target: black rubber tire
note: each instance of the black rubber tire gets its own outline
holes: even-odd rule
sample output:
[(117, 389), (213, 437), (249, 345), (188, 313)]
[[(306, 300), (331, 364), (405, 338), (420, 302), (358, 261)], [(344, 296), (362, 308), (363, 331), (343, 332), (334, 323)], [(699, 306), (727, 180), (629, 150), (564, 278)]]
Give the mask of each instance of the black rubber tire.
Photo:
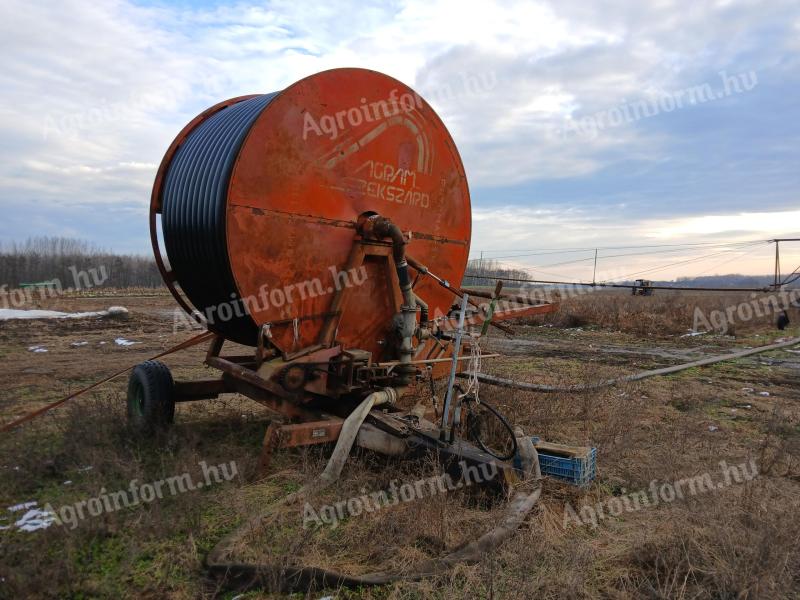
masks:
[(144, 431), (151, 431), (167, 427), (173, 422), (175, 409), (174, 393), (174, 382), (168, 367), (160, 361), (146, 361), (136, 366), (130, 375), (127, 394), (127, 413), (129, 422), (135, 427)]

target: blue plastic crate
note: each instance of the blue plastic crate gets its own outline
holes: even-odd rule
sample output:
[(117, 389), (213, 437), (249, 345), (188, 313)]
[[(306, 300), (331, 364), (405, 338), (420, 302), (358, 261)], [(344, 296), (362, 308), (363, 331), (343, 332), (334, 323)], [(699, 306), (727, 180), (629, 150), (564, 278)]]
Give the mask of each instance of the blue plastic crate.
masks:
[[(584, 487), (593, 481), (596, 476), (596, 448), (588, 448), (585, 456), (577, 457), (566, 457), (553, 454), (537, 448), (540, 466), (542, 474), (558, 479), (577, 486)], [(538, 437), (532, 437), (534, 445), (540, 441)]]

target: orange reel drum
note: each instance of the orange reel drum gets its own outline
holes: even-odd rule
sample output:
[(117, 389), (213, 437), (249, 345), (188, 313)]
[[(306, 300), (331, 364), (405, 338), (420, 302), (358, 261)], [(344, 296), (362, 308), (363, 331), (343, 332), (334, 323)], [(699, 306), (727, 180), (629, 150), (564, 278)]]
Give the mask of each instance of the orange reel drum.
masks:
[[(348, 288), (336, 337), (345, 347), (372, 351), (374, 360), (380, 360), (395, 311), (385, 258), (367, 255), (362, 263), (345, 270), (358, 236), (355, 226), (361, 214), (374, 212), (393, 221), (410, 239), (405, 252), (441, 277), (460, 284), (468, 258), (471, 230), (471, 209), (465, 171), (451, 136), (431, 107), (409, 87), (386, 75), (370, 70), (345, 68), (322, 72), (301, 80), (273, 96), (255, 117), (236, 149), (223, 186), (224, 218), (214, 225), (219, 231), (224, 257), (210, 262), (209, 271), (229, 269), (237, 296), (246, 309), (243, 328), (228, 331), (227, 322), (209, 323), (210, 329), (242, 343), (255, 344), (258, 327), (269, 322), (273, 342), (287, 353), (316, 344), (337, 289)], [(192, 304), (202, 313), (209, 309), (210, 292), (203, 297), (182, 283), (186, 270), (207, 268), (188, 255), (181, 258), (177, 240), (174, 260), (168, 235), (201, 253), (209, 238), (192, 234), (194, 224), (204, 217), (185, 210), (192, 197), (189, 191), (182, 200), (186, 217), (177, 214), (163, 202), (176, 186), (169, 172), (183, 141), (210, 116), (236, 107), (236, 99), (207, 111), (181, 132), (162, 163), (154, 190), (152, 214), (169, 210), (163, 217), (165, 242), (173, 271), (164, 278), (176, 297), (180, 297), (172, 279), (178, 282)], [(421, 277), (413, 291), (429, 304), (431, 318), (447, 312), (455, 297), (427, 277)], [(154, 246), (160, 263), (158, 244), (154, 236)]]

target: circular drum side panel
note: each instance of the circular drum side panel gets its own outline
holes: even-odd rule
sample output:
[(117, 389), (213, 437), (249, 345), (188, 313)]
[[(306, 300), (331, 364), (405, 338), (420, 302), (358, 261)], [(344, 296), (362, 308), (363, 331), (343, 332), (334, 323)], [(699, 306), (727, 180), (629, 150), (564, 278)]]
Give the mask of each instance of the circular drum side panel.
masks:
[[(289, 350), (314, 344), (337, 287), (349, 284), (354, 290), (343, 315), (338, 337), (345, 345), (372, 351), (379, 358), (394, 311), (389, 299), (385, 263), (373, 258), (345, 278), (334, 275), (346, 266), (356, 236), (355, 225), (358, 216), (370, 210), (392, 219), (404, 232), (413, 232), (406, 251), (441, 277), (460, 283), (468, 258), (471, 229), (470, 199), (463, 165), (449, 133), (431, 107), (404, 84), (385, 75), (362, 69), (337, 69), (310, 76), (285, 89), (260, 113), (245, 139), (230, 178), (227, 211), (227, 245), (232, 277), (256, 324), (311, 317), (298, 323), (297, 337), (293, 325), (277, 325), (272, 331), (281, 347)], [(446, 312), (454, 300), (451, 293), (424, 277), (414, 291), (429, 303), (432, 316)]]

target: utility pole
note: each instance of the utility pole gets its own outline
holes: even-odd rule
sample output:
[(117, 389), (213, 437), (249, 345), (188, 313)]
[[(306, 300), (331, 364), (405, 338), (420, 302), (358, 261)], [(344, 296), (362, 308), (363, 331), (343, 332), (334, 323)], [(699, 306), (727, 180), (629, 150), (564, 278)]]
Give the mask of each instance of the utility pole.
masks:
[[(800, 238), (779, 238), (771, 240), (776, 244), (774, 279), (773, 287), (777, 290), (780, 286), (782, 287), (781, 277), (779, 243), (782, 242), (800, 242)], [(787, 277), (787, 282), (800, 268), (799, 267)]]
[(596, 270), (597, 264), (598, 250), (596, 247), (594, 257), (594, 264), (593, 273), (592, 284), (594, 285), (596, 282)]

